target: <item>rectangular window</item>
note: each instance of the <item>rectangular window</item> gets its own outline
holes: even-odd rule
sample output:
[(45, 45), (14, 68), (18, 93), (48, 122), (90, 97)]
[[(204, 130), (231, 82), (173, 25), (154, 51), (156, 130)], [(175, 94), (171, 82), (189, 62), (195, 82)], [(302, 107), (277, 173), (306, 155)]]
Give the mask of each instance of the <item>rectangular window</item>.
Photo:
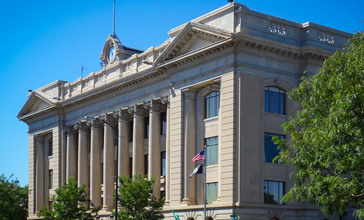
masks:
[(53, 187), (53, 170), (51, 170), (53, 169), (49, 170), (49, 189), (52, 189)]
[(129, 177), (132, 177), (132, 163), (133, 161), (131, 156), (129, 159)]
[(218, 183), (207, 183), (206, 186), (206, 200), (207, 204), (212, 204), (212, 202), (217, 200), (218, 194)]
[(129, 142), (133, 141), (133, 120), (131, 120), (129, 124)]
[(165, 135), (166, 133), (167, 126), (166, 117), (166, 112), (162, 112), (161, 115), (161, 135)]
[(145, 155), (144, 156), (144, 174), (147, 175), (148, 175), (148, 160), (149, 162), (148, 158), (148, 154), (147, 154)]
[(149, 138), (149, 117), (145, 117), (145, 121), (144, 132), (144, 138)]
[(266, 87), (265, 90), (265, 112), (269, 112), (279, 114), (285, 114), (285, 92), (282, 90), (278, 88), (274, 87)]
[(264, 181), (264, 203), (267, 204), (275, 204), (280, 205), (284, 204), (281, 200), (284, 194), (284, 182), (272, 181)]
[(164, 176), (166, 175), (166, 152), (164, 151), (162, 152), (161, 153), (161, 175)]
[(217, 164), (218, 164), (218, 137), (210, 137), (212, 138), (207, 138), (205, 139), (206, 149), (206, 166)]
[(274, 158), (279, 154), (280, 150), (277, 149), (278, 145), (277, 145), (273, 143), (272, 138), (275, 136), (277, 136), (282, 139), (285, 137), (282, 135), (275, 134), (269, 133), (264, 133), (264, 162), (268, 162), (272, 163)]
[(214, 92), (212, 92), (205, 96), (205, 118), (208, 118), (218, 116), (219, 112), (220, 97), (220, 93), (216, 91)]
[(160, 196), (161, 200), (163, 198), (165, 198), (165, 191), (160, 191)]
[(52, 137), (48, 142), (48, 156), (52, 156), (53, 154), (53, 142)]

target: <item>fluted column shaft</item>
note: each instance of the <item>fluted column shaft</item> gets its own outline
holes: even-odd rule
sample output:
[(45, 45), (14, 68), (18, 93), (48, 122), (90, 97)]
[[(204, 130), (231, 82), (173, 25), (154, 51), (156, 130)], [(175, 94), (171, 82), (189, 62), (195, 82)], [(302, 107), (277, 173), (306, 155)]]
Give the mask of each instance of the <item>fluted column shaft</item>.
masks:
[(100, 123), (97, 121), (92, 121), (91, 124), (91, 130), (90, 159), (90, 198), (93, 203), (96, 207), (101, 205), (101, 168), (102, 170), (101, 163), (101, 130)]
[[(114, 192), (115, 170), (114, 150), (115, 142), (115, 132), (113, 128), (108, 124), (104, 122), (104, 151), (103, 182), (104, 189), (103, 192), (103, 205), (102, 209), (106, 211), (110, 211), (113, 206), (114, 202), (113, 192)], [(110, 119), (110, 116), (106, 116), (104, 120), (110, 123), (112, 123)]]
[(87, 191), (89, 187), (88, 182), (89, 184), (88, 178), (89, 180), (88, 163), (88, 128), (85, 124), (81, 123), (80, 123), (75, 126), (75, 129), (79, 130), (78, 131), (78, 186), (86, 185), (86, 189)]
[(144, 162), (145, 164), (144, 157), (144, 125), (145, 127), (144, 118), (145, 118), (144, 113), (144, 109), (138, 106), (134, 106), (133, 125), (133, 150), (132, 155), (133, 153), (132, 171), (132, 175), (143, 175), (144, 173)]
[(35, 188), (36, 190), (36, 209), (34, 210), (39, 211), (44, 205), (44, 138), (41, 136), (36, 135), (35, 139), (36, 145), (36, 180), (35, 178), (36, 184)]
[(118, 119), (119, 145), (119, 149), (118, 162), (119, 160), (118, 169), (118, 173), (119, 177), (129, 176), (129, 166), (130, 168), (129, 159), (129, 126), (130, 114), (125, 111), (119, 111), (118, 115)]
[(194, 163), (192, 163), (192, 159), (195, 155), (195, 131), (196, 133), (195, 125), (196, 127), (195, 120), (196, 109), (195, 104), (195, 91), (190, 89), (184, 91), (184, 150), (184, 195), (183, 202), (187, 204), (195, 204), (195, 177), (189, 178), (189, 174), (193, 171), (194, 167)]
[(160, 143), (161, 118), (161, 104), (155, 101), (150, 102), (149, 115), (149, 134), (148, 163), (149, 161), (148, 168), (148, 179), (151, 179), (153, 175), (155, 177), (155, 181), (153, 186), (154, 190), (153, 191), (154, 195), (158, 200), (160, 197), (160, 186), (161, 166)]
[(67, 152), (66, 161), (67, 165), (66, 172), (66, 181), (68, 181), (68, 178), (72, 176), (77, 182), (77, 178), (77, 136), (76, 132), (72, 129), (69, 129), (67, 132)]

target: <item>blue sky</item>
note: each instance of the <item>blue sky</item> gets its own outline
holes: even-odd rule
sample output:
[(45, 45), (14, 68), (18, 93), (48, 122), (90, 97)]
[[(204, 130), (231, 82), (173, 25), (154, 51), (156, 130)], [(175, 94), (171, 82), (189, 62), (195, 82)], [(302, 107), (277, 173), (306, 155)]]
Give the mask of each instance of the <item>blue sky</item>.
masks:
[[(89, 73), (100, 69), (100, 55), (104, 42), (112, 31), (112, 14), (113, 0), (37, 0), (33, 1), (25, 0), (3, 1), (0, 8), (0, 101), (1, 105), (0, 158), (0, 174), (13, 175), (20, 180), (21, 185), (28, 185), (28, 144), (27, 125), (16, 118), (19, 111), (27, 99), (27, 91), (36, 89), (57, 80), (74, 81), (81, 76), (81, 66), (85, 66), (84, 77)], [(168, 39), (167, 32), (171, 29), (228, 3), (228, 0), (128, 0), (116, 0), (116, 33), (124, 45), (144, 50), (152, 46), (157, 46)], [(303, 1), (273, 0), (242, 0), (237, 2), (244, 4), (253, 10), (301, 23), (309, 21), (352, 33), (359, 30), (364, 30), (364, 0), (331, 1), (325, 0), (317, 1), (309, 0)]]

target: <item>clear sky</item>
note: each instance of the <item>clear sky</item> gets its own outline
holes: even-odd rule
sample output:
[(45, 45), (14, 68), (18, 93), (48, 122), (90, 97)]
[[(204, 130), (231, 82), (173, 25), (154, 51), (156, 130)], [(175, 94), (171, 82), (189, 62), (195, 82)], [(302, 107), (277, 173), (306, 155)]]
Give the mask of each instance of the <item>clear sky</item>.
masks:
[[(113, 0), (23, 0), (11, 1), (1, 1), (0, 10), (0, 114), (2, 118), (0, 122), (0, 174), (13, 175), (20, 180), (21, 185), (28, 185), (28, 129), (26, 124), (18, 120), (16, 116), (27, 99), (28, 89), (34, 90), (57, 80), (74, 81), (81, 76), (81, 66), (85, 66), (84, 75), (100, 70), (100, 55), (102, 47), (108, 36), (112, 31), (112, 16)], [(157, 46), (168, 39), (167, 32), (171, 29), (229, 3), (225, 0), (116, 0), (116, 34), (124, 45), (144, 50), (152, 46)], [(239, 2), (253, 10), (301, 23), (309, 21), (352, 33), (364, 29), (364, 0), (349, 0), (345, 1), (333, 0), (309, 0), (303, 1), (281, 0), (240, 0)]]

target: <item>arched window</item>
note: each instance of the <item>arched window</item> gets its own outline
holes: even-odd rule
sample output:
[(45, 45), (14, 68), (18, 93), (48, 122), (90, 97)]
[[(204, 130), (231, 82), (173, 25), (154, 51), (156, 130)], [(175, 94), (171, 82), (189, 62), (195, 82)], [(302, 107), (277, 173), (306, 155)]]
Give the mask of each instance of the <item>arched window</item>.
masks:
[(213, 117), (218, 116), (219, 112), (220, 97), (220, 93), (218, 91), (214, 91), (205, 96), (205, 118), (209, 118)]
[(285, 91), (282, 90), (276, 87), (265, 87), (265, 112), (269, 112), (279, 114), (285, 114)]

